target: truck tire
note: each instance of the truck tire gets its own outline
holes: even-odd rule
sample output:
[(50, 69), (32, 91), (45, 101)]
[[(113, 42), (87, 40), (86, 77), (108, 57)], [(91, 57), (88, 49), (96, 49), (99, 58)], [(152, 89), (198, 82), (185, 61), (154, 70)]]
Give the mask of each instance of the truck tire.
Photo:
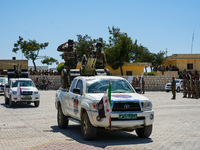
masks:
[(110, 74), (110, 73), (109, 69), (105, 68), (107, 69), (104, 69), (108, 77)]
[(10, 96), (9, 103), (10, 107), (14, 107), (15, 106), (15, 102), (11, 100), (11, 98)]
[(34, 101), (34, 103), (35, 107), (39, 107), (39, 101)]
[(180, 92), (180, 87), (177, 87), (177, 92)]
[(82, 136), (84, 140), (92, 140), (96, 139), (97, 128), (93, 126), (90, 122), (89, 118), (86, 112), (85, 112), (82, 117), (81, 122), (81, 130)]
[(136, 129), (136, 132), (139, 138), (147, 138), (151, 135), (152, 131), (152, 125), (148, 125), (150, 126), (145, 126), (142, 128), (140, 128)]
[(69, 123), (68, 117), (63, 114), (61, 106), (58, 107), (57, 117), (57, 121), (59, 128), (67, 128), (68, 126), (68, 121)]
[(5, 97), (5, 104), (9, 104), (9, 98)]

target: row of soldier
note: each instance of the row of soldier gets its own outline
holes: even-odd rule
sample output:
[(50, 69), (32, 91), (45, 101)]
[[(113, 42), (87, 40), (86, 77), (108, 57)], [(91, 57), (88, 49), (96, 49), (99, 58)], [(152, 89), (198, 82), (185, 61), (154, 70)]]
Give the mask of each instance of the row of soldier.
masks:
[(185, 78), (187, 77), (183, 76), (183, 98), (187, 98), (186, 97), (190, 98), (194, 98), (198, 99), (200, 96), (200, 84), (199, 77), (197, 76), (189, 78), (191, 77), (189, 77)]
[(143, 95), (145, 92), (145, 82), (143, 77), (141, 78), (140, 76), (139, 79), (135, 77), (133, 77), (132, 84), (133, 88), (136, 89), (136, 87), (140, 87), (142, 91)]

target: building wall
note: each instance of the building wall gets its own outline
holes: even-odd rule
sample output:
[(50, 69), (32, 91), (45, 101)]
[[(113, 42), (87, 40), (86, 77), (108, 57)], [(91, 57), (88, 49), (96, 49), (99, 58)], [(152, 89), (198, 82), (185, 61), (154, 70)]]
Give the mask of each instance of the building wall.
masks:
[(19, 65), (19, 68), (21, 64), (22, 65), (21, 69), (28, 69), (28, 60), (0, 60), (0, 70), (14, 69), (14, 65)]
[[(178, 67), (179, 69), (179, 71), (184, 71), (185, 68), (187, 72), (188, 71), (196, 71), (194, 70), (200, 71), (200, 59), (177, 59), (175, 60), (170, 60), (165, 62), (165, 66), (169, 66), (169, 65)], [(193, 69), (189, 69), (187, 68), (187, 64), (193, 64)]]
[[(199, 73), (200, 69), (200, 54), (172, 54), (172, 56), (167, 57), (165, 62), (165, 66), (169, 66), (169, 65), (178, 67), (179, 69), (179, 71), (184, 71), (185, 68), (187, 70), (185, 71), (190, 71), (194, 72), (196, 69)], [(193, 69), (188, 69), (188, 64), (193, 64)]]
[[(127, 71), (132, 72), (132, 75), (140, 75), (144, 73), (144, 67), (152, 66), (151, 65), (151, 63), (124, 63), (124, 66), (122, 67), (123, 71), (123, 75), (127, 75)], [(109, 69), (111, 74), (114, 75), (119, 75), (119, 76), (121, 75), (121, 71), (119, 67), (117, 70), (114, 70), (110, 67), (112, 66), (106, 65), (108, 66), (104, 67)], [(80, 62), (78, 62), (77, 67), (78, 70), (82, 65), (82, 63)]]

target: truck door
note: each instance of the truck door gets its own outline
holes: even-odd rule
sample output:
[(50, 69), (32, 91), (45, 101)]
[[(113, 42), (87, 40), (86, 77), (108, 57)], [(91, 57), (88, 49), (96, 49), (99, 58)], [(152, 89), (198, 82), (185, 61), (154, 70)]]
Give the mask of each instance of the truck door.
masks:
[(69, 96), (71, 96), (70, 99), (70, 103), (69, 101), (71, 108), (71, 114), (73, 117), (78, 119), (80, 115), (80, 106), (82, 97), (83, 89), (83, 84), (82, 80), (78, 80), (77, 85), (76, 83), (76, 88), (80, 89), (80, 94), (78, 94), (74, 93)]
[(74, 94), (73, 93), (73, 89), (76, 87), (77, 79), (74, 79), (72, 83), (69, 91), (68, 92), (64, 92), (64, 96), (63, 100), (64, 104), (64, 108), (65, 114), (70, 114), (71, 115), (73, 111), (73, 109), (72, 111), (73, 107), (70, 100), (73, 96)]

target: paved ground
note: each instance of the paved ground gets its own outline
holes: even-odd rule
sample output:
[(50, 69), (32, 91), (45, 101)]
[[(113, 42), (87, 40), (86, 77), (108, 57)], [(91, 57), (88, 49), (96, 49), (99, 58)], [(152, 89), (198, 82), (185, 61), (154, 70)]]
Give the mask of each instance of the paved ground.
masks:
[(177, 93), (177, 100), (171, 100), (171, 93), (161, 92), (146, 92), (144, 95), (152, 100), (155, 113), (155, 121), (151, 137), (146, 139), (141, 139), (136, 136), (135, 132), (109, 132), (105, 131), (101, 133), (98, 133), (96, 141), (84, 141), (81, 136), (80, 125), (69, 121), (69, 129), (59, 129), (57, 125), (56, 114), (57, 112), (54, 105), (55, 91), (41, 91), (41, 102), (39, 107), (35, 108), (33, 104), (30, 105), (26, 104), (17, 104), (15, 108), (11, 108), (7, 105), (4, 104), (4, 96), (0, 94), (0, 149), (5, 150), (22, 150), (26, 149), (35, 150), (47, 150), (56, 149), (54, 150), (62, 149), (60, 150), (67, 149), (92, 150), (96, 149), (99, 150), (103, 149), (108, 150), (123, 150), (121, 149), (144, 150), (148, 149), (157, 150), (175, 150), (179, 149), (190, 150), (195, 150), (200, 149), (200, 106), (200, 99), (182, 99), (182, 93)]

